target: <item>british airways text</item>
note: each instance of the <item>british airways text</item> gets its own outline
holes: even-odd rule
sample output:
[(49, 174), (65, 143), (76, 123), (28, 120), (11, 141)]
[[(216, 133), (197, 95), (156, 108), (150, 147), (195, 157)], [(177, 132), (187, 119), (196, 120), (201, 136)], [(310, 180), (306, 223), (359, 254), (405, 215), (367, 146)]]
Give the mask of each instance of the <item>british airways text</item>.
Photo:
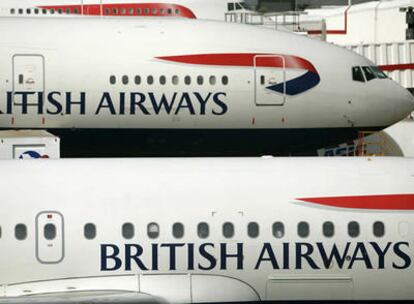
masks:
[[(228, 111), (228, 107), (225, 101), (226, 93), (222, 92), (210, 92), (202, 94), (197, 92), (177, 92), (169, 94), (159, 94), (152, 92), (145, 93), (139, 92), (123, 92), (117, 93), (103, 92), (97, 100), (89, 100), (87, 92), (82, 92), (75, 94), (71, 92), (62, 92), (54, 91), (49, 93), (39, 92), (7, 92), (6, 97), (6, 104), (0, 108), (0, 114), (25, 114), (54, 115), (71, 114), (84, 115), (88, 114), (97, 115), (105, 114), (108, 115), (157, 115), (161, 114), (174, 115), (185, 113), (192, 115), (206, 115), (210, 114), (219, 116), (224, 114)], [(91, 102), (93, 106), (86, 106)]]
[(369, 269), (406, 269), (410, 267), (412, 262), (409, 253), (409, 242), (390, 242), (386, 243), (368, 242), (349, 242), (342, 244), (331, 244), (299, 242), (300, 243), (281, 243), (277, 244), (265, 243), (255, 246), (253, 251), (251, 247), (247, 249), (244, 243), (229, 244), (225, 243), (205, 243), (197, 245), (193, 243), (154, 243), (146, 247), (139, 244), (125, 244), (121, 246), (113, 244), (100, 244), (101, 266), (101, 271), (111, 271), (122, 270), (126, 271), (185, 270), (199, 270), (204, 271), (233, 269), (242, 270), (278, 269), (285, 270), (294, 269), (298, 270), (308, 268), (316, 270), (335, 268), (344, 269), (362, 268)]

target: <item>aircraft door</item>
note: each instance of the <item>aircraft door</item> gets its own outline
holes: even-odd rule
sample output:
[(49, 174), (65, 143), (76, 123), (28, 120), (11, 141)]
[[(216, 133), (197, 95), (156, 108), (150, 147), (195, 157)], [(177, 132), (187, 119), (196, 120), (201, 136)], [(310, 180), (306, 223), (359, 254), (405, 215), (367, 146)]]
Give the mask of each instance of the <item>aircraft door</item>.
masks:
[(63, 217), (60, 213), (52, 211), (46, 211), (38, 214), (36, 218), (36, 256), (40, 263), (47, 264), (54, 264), (58, 263), (62, 261), (64, 257), (64, 222)]
[[(44, 70), (44, 60), (43, 56), (39, 55), (14, 55), (13, 58), (13, 92), (44, 92), (44, 87), (45, 83), (44, 79), (45, 75)], [(22, 104), (22, 96), (19, 95), (14, 97), (14, 104)], [(31, 101), (29, 97), (28, 104), (37, 104), (37, 97)]]
[(255, 101), (256, 105), (271, 106), (279, 106), (284, 105), (286, 97), (286, 64), (284, 56), (272, 55), (258, 55), (254, 57), (254, 74), (255, 96)]

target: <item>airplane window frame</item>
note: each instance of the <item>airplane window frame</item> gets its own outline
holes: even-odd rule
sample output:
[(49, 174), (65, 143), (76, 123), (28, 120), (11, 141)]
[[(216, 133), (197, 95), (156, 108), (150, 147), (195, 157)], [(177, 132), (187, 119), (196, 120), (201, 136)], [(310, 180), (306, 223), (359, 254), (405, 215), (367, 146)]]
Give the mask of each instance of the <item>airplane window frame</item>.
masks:
[(260, 234), (260, 227), (258, 223), (256, 222), (249, 222), (247, 226), (247, 233), (250, 238), (258, 238)]
[[(272, 234), (274, 237), (279, 239), (284, 237), (285, 235), (285, 226), (283, 222), (277, 221), (272, 224)], [(280, 228), (282, 229), (279, 229)]]
[(122, 84), (124, 85), (128, 85), (129, 83), (129, 77), (127, 75), (123, 75), (121, 79)]
[(310, 236), (310, 227), (309, 223), (305, 221), (302, 221), (297, 224), (297, 232), (298, 236), (302, 238), (306, 238)]
[(352, 77), (353, 81), (364, 83), (366, 82), (365, 76), (363, 72), (361, 67), (359, 66), (356, 66), (352, 67)]
[(216, 76), (212, 75), (209, 77), (209, 84), (212, 86), (216, 85), (217, 81)]
[[(55, 224), (51, 223), (48, 223), (44, 225), (43, 230), (43, 236), (46, 240), (51, 241), (55, 240), (57, 236), (57, 228)], [(52, 230), (47, 228), (51, 227), (52, 229)]]
[(177, 75), (173, 75), (172, 78), (172, 84), (175, 85), (179, 85), (179, 77)]
[(126, 222), (125, 224), (124, 222), (121, 228), (122, 232), (122, 236), (123, 238), (128, 240), (134, 238), (135, 234), (135, 228), (134, 224), (130, 222)]
[(17, 241), (23, 241), (27, 239), (28, 235), (28, 231), (27, 226), (23, 223), (18, 223), (20, 224), (16, 224), (14, 230), (14, 235)]
[(223, 75), (221, 80), (222, 84), (222, 85), (227, 86), (229, 83), (229, 77), (227, 75)]
[[(149, 222), (147, 226), (147, 236), (151, 239), (157, 239), (159, 237), (160, 233), (160, 227), (158, 223), (154, 222)], [(156, 231), (151, 231), (149, 230), (153, 227), (157, 228), (156, 229)]]
[[(359, 236), (360, 234), (360, 226), (358, 222), (356, 221), (350, 221), (348, 224), (348, 235), (353, 238), (355, 238)], [(355, 227), (352, 227), (352, 225), (355, 225)]]
[[(385, 236), (385, 226), (384, 222), (380, 221), (375, 221), (373, 224), (373, 235), (376, 237), (380, 238)], [(380, 233), (378, 233), (377, 225), (380, 225)]]
[(188, 86), (189, 85), (191, 85), (191, 76), (187, 75), (184, 77), (184, 84)]
[(153, 85), (154, 83), (154, 77), (152, 75), (148, 75), (147, 78), (147, 84), (149, 85)]
[(90, 240), (92, 240), (96, 238), (97, 234), (97, 229), (95, 224), (90, 222), (85, 224), (83, 230), (85, 239)]
[(197, 226), (197, 234), (199, 238), (204, 239), (208, 238), (210, 234), (210, 230), (209, 225), (207, 222), (199, 222)]
[(234, 237), (235, 233), (235, 228), (233, 223), (231, 222), (224, 222), (222, 226), (222, 232), (223, 236), (227, 239), (230, 239)]
[[(331, 221), (325, 221), (322, 226), (322, 230), (324, 237), (331, 238), (334, 236), (335, 232), (335, 226), (333, 222)], [(327, 225), (332, 227), (328, 227), (327, 229)]]
[(159, 81), (160, 85), (166, 85), (166, 76), (162, 75), (159, 77)]
[(365, 78), (367, 82), (371, 81), (375, 79), (377, 79), (377, 77), (376, 73), (372, 70), (370, 66), (363, 66), (362, 69), (364, 73)]
[(139, 75), (135, 75), (134, 79), (134, 83), (137, 85), (140, 85), (142, 82), (141, 76)]
[(185, 233), (185, 228), (183, 223), (179, 222), (175, 222), (172, 226), (172, 234), (174, 238), (179, 239), (183, 238)]
[(200, 85), (200, 86), (204, 84), (204, 77), (202, 75), (198, 75), (196, 79), (198, 85)]

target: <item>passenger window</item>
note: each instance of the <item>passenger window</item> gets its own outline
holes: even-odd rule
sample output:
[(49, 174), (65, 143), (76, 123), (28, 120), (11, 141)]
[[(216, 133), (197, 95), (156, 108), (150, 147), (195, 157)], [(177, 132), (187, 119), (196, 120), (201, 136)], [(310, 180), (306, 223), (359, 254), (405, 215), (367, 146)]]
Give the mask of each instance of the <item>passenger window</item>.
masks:
[(134, 80), (136, 85), (140, 85), (141, 83), (141, 77), (137, 75), (137, 77), (136, 75)]
[(370, 67), (363, 67), (363, 69), (365, 76), (368, 82), (369, 81), (375, 79), (376, 77), (375, 73), (372, 71)]
[(164, 9), (162, 8), (161, 7), (159, 13), (160, 11), (160, 15), (163, 15), (164, 13)]
[(222, 79), (222, 84), (224, 85), (228, 85), (228, 77), (227, 76), (223, 76)]
[(128, 76), (124, 75), (122, 78), (122, 82), (125, 86), (126, 85), (129, 83), (129, 79)]
[(154, 80), (153, 76), (148, 76), (147, 79), (147, 83), (150, 85), (152, 85), (154, 81)]
[(34, 12), (37, 16), (39, 13), (39, 9), (35, 8), (34, 11)]
[(304, 238), (308, 237), (310, 233), (309, 228), (309, 224), (306, 222), (303, 221), (299, 223), (297, 227), (298, 231), (298, 235), (303, 238)]
[(141, 15), (141, 9), (139, 8), (137, 8), (136, 13), (137, 11), (137, 15)]
[(182, 238), (184, 235), (184, 225), (181, 223), (174, 223), (172, 229), (174, 238)]
[(152, 14), (155, 15), (157, 14), (157, 9), (155, 8), (152, 9)]
[(383, 222), (378, 221), (373, 224), (373, 232), (376, 237), (383, 237), (385, 234), (385, 226)]
[(325, 222), (323, 225), (323, 235), (326, 237), (332, 237), (334, 234), (334, 224), (331, 222)]
[(42, 14), (47, 14), (47, 10), (46, 9), (42, 9)]
[(175, 12), (177, 15), (180, 15), (180, 10), (178, 9), (176, 9)]
[(168, 9), (168, 14), (171, 15), (172, 13), (172, 9)]
[(184, 81), (184, 82), (186, 85), (190, 85), (191, 83), (191, 77), (189, 76), (185, 76)]
[(59, 8), (61, 9), (58, 9), (58, 13), (61, 14), (63, 13), (63, 9)]
[(31, 14), (31, 9), (26, 9), (26, 14)]
[(261, 85), (265, 85), (265, 77), (266, 76), (262, 75), (260, 77), (260, 83)]
[(122, 236), (126, 239), (132, 239), (134, 237), (135, 233), (134, 225), (131, 223), (124, 223), (122, 227)]
[(15, 227), (15, 238), (18, 240), (25, 240), (27, 237), (27, 229), (26, 225), (22, 224), (17, 224)]
[(197, 79), (197, 84), (199, 85), (203, 85), (204, 80), (203, 77), (204, 76), (198, 76)]
[(71, 13), (70, 8), (67, 8), (66, 10), (66, 14), (70, 14)]
[(144, 9), (144, 14), (147, 15), (149, 14), (149, 9), (147, 8)]
[(104, 15), (109, 15), (110, 13), (110, 9), (109, 8), (105, 8), (104, 13), (106, 14)]
[(57, 233), (56, 226), (53, 224), (49, 223), (44, 226), (44, 235), (45, 239), (50, 240), (54, 240), (56, 237)]
[(158, 237), (160, 233), (159, 225), (157, 223), (151, 222), (153, 223), (148, 224), (147, 229), (147, 234), (149, 238), (153, 239), (158, 238)]
[(96, 236), (96, 226), (92, 223), (86, 223), (84, 227), (84, 237), (87, 239), (91, 240), (95, 238)]
[(203, 222), (202, 222), (198, 224), (197, 231), (199, 237), (203, 239), (208, 237), (209, 235), (209, 225), (207, 223)]
[(354, 237), (358, 237), (360, 233), (360, 228), (358, 223), (354, 221), (353, 221), (348, 224), (348, 232), (349, 236)]
[(74, 10), (74, 14), (79, 14), (79, 12), (78, 8), (75, 8)]
[(121, 14), (124, 15), (126, 15), (126, 9), (124, 8), (121, 9)]
[(215, 85), (216, 83), (216, 77), (214, 76), (210, 76), (209, 81), (210, 85)]
[(272, 227), (273, 236), (277, 238), (281, 238), (283, 237), (285, 233), (284, 224), (280, 222), (275, 222)]
[(23, 84), (24, 80), (24, 75), (23, 74), (19, 74), (18, 77), (18, 82), (19, 84)]
[(55, 13), (55, 9), (51, 8), (53, 9), (50, 9), (50, 13), (53, 14)]
[(247, 228), (248, 232), (248, 236), (251, 238), (257, 238), (259, 235), (259, 227), (258, 223), (254, 222), (250, 222), (252, 223), (249, 223)]
[(366, 82), (365, 81), (362, 71), (360, 67), (353, 67), (352, 70), (352, 76), (354, 81), (362, 82)]
[(179, 83), (179, 77), (175, 75), (172, 77), (172, 82), (174, 85), (178, 85)]
[(116, 82), (116, 77), (113, 75), (111, 75), (109, 79), (110, 83), (110, 84), (114, 85)]
[(23, 14), (23, 9), (18, 9), (18, 13), (21, 14)]
[(135, 9), (131, 8), (129, 10), (129, 15), (133, 15), (134, 14), (134, 10)]
[(160, 76), (160, 79), (159, 80), (161, 85), (165, 85), (166, 83), (166, 77), (164, 76)]
[(224, 223), (222, 228), (223, 230), (223, 236), (226, 238), (232, 238), (234, 235), (234, 225), (232, 223), (228, 222), (227, 222), (225, 223)]
[(10, 14), (15, 14), (15, 9), (11, 9), (10, 12)]
[(118, 9), (117, 8), (113, 8), (113, 13), (114, 15), (118, 15)]

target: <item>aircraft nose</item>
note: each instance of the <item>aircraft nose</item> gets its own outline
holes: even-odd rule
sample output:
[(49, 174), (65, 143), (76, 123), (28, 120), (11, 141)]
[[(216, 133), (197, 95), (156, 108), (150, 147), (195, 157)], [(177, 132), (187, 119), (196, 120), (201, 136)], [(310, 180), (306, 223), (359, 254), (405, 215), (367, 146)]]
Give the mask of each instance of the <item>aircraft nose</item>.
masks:
[(395, 111), (396, 119), (400, 120), (406, 118), (410, 113), (414, 111), (414, 97), (412, 93), (408, 90), (402, 87), (398, 86), (397, 94), (396, 99), (398, 99), (398, 103), (397, 103)]

